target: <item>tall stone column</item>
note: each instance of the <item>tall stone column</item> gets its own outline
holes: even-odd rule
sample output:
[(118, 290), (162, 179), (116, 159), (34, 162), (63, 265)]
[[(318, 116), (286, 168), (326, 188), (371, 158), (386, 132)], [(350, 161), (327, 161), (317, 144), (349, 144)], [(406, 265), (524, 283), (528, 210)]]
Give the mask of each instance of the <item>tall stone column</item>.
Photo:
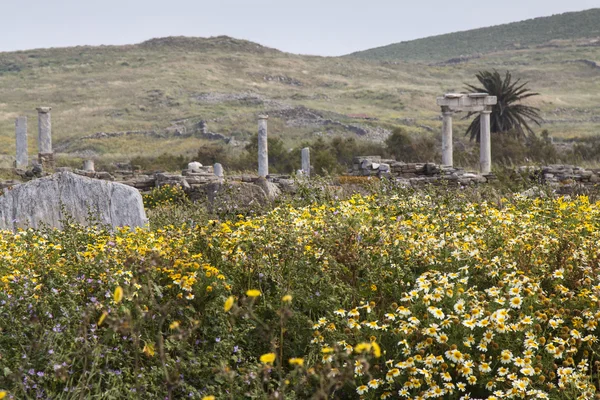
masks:
[(52, 147), (51, 126), (51, 107), (37, 107), (38, 115), (38, 158), (43, 167), (54, 167), (54, 160)]
[(28, 156), (27, 133), (27, 117), (21, 116), (23, 117), (18, 117), (15, 121), (16, 145), (16, 168), (24, 169), (28, 167)]
[(310, 148), (306, 147), (301, 150), (301, 161), (302, 171), (305, 176), (310, 177), (311, 168), (310, 161)]
[(442, 165), (453, 166), (453, 142), (452, 121), (452, 117), (453, 113), (448, 106), (442, 106), (442, 113), (443, 117), (442, 128)]
[(268, 168), (268, 153), (267, 130), (267, 125), (268, 115), (259, 115), (258, 120), (258, 175), (262, 177), (267, 177), (269, 173)]
[(480, 170), (482, 174), (489, 174), (491, 171), (491, 145), (490, 122), (490, 118), (491, 110), (486, 109), (480, 113)]

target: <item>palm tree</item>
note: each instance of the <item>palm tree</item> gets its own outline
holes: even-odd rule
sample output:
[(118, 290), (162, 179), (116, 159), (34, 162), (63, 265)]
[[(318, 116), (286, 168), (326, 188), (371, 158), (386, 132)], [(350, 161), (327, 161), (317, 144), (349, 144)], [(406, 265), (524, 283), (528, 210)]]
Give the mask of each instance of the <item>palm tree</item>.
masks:
[[(528, 120), (533, 122), (539, 126), (542, 119), (538, 113), (540, 109), (533, 107), (516, 103), (522, 100), (539, 94), (530, 91), (526, 86), (528, 82), (520, 84), (520, 78), (513, 82), (510, 72), (507, 71), (503, 80), (501, 76), (495, 69), (494, 72), (486, 71), (481, 71), (475, 76), (484, 87), (478, 87), (471, 85), (467, 85), (467, 88), (473, 92), (480, 93), (484, 92), (497, 97), (497, 104), (493, 106), (490, 118), (490, 129), (492, 133), (497, 133), (513, 132), (519, 136), (526, 137), (526, 131), (533, 135), (533, 131), (529, 125)], [(479, 142), (480, 128), (480, 118), (479, 113), (471, 112), (464, 118), (468, 118), (475, 114), (478, 114), (466, 131), (466, 135), (470, 135), (471, 140), (475, 139)]]

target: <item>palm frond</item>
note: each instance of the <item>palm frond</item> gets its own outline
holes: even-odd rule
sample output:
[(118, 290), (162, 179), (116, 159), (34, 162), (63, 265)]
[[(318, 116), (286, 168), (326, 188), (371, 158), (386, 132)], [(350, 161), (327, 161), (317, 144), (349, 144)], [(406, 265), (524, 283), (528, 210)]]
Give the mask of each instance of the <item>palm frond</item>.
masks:
[[(528, 82), (521, 82), (520, 78), (513, 81), (511, 73), (507, 70), (503, 77), (498, 71), (493, 71), (480, 71), (475, 75), (482, 87), (469, 84), (465, 84), (467, 90), (471, 92), (482, 92), (497, 97), (497, 104), (493, 106), (490, 118), (490, 128), (492, 133), (499, 133), (514, 132), (523, 137), (533, 133), (530, 122), (539, 126), (543, 120), (539, 114), (538, 108), (518, 103), (526, 99), (540, 94), (527, 88)], [(467, 129), (466, 134), (470, 139), (479, 141), (480, 135), (480, 118), (478, 113), (468, 113), (465, 119), (477, 114)]]

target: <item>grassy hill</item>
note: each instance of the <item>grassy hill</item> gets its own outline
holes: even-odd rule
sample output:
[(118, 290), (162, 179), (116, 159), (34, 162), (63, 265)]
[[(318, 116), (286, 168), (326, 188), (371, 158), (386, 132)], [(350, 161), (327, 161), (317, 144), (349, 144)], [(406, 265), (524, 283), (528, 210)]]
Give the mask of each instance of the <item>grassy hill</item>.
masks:
[[(350, 57), (318, 57), (289, 54), (254, 43), (226, 37), (206, 38), (170, 38), (152, 39), (139, 45), (59, 48), (0, 53), (0, 166), (11, 166), (15, 150), (14, 119), (21, 114), (29, 117), (29, 154), (37, 154), (37, 124), (35, 106), (52, 106), (54, 147), (60, 159), (92, 158), (109, 161), (127, 161), (136, 156), (156, 156), (165, 152), (192, 157), (202, 147), (210, 143), (225, 143), (218, 138), (235, 139), (227, 151), (238, 152), (257, 130), (256, 114), (269, 113), (269, 134), (282, 138), (288, 148), (308, 139), (341, 135), (381, 142), (394, 127), (402, 126), (412, 135), (438, 135), (441, 124), (435, 97), (445, 92), (464, 89), (464, 83), (474, 83), (474, 73), (482, 69), (511, 70), (514, 76), (530, 82), (529, 87), (543, 95), (533, 99), (531, 104), (540, 107), (547, 122), (542, 127), (558, 138), (600, 134), (600, 69), (589, 63), (600, 61), (600, 48), (577, 41), (564, 41), (551, 48), (537, 47), (496, 52), (457, 64), (426, 65), (401, 61), (372, 61)], [(456, 137), (463, 141), (461, 133), (469, 122), (455, 120)], [(201, 134), (200, 121), (205, 121), (207, 130), (218, 135)], [(366, 114), (370, 119), (357, 118), (355, 114)], [(473, 146), (465, 140), (461, 148)]]
[(552, 47), (565, 40), (588, 39), (597, 39), (582, 42), (591, 45), (600, 45), (600, 8), (583, 11), (566, 13), (495, 26), (441, 35), (392, 44), (350, 54), (353, 57), (372, 60), (395, 60), (437, 62), (462, 57), (475, 56), (500, 51), (544, 47)]

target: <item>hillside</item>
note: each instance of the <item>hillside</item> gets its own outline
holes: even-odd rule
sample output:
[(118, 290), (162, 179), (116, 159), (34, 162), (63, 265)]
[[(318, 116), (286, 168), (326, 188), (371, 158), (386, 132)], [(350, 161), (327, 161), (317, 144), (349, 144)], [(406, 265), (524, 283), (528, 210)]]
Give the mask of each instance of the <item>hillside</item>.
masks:
[(600, 8), (583, 11), (566, 13), (495, 26), (447, 34), (398, 43), (353, 53), (348, 56), (372, 60), (402, 60), (409, 61), (438, 62), (461, 57), (471, 57), (499, 51), (544, 47), (552, 48), (562, 41), (585, 39), (591, 39), (581, 42), (591, 46), (600, 46)]
[[(540, 107), (546, 122), (542, 127), (558, 138), (597, 135), (600, 131), (600, 70), (595, 63), (600, 60), (600, 47), (567, 41), (552, 48), (541, 47), (497, 52), (457, 64), (426, 65), (396, 61), (376, 62), (349, 57), (318, 57), (289, 54), (254, 43), (227, 37), (207, 38), (155, 38), (137, 45), (59, 48), (0, 53), (0, 166), (11, 166), (15, 150), (14, 119), (21, 114), (29, 117), (29, 154), (37, 154), (37, 127), (36, 106), (51, 106), (54, 144), (59, 159), (93, 158), (110, 161), (126, 161), (136, 156), (156, 156), (165, 152), (193, 156), (201, 147), (211, 143), (230, 144), (227, 151), (239, 152), (256, 131), (256, 114), (269, 113), (269, 134), (283, 139), (288, 148), (308, 139), (341, 135), (381, 142), (394, 127), (402, 126), (412, 135), (437, 135), (441, 125), (435, 97), (445, 92), (464, 89), (464, 83), (474, 83), (474, 73), (482, 69), (511, 70), (514, 76), (530, 82), (529, 87), (543, 95), (531, 100), (533, 105)], [(468, 122), (455, 119), (455, 131), (462, 148), (474, 147), (460, 134)]]

